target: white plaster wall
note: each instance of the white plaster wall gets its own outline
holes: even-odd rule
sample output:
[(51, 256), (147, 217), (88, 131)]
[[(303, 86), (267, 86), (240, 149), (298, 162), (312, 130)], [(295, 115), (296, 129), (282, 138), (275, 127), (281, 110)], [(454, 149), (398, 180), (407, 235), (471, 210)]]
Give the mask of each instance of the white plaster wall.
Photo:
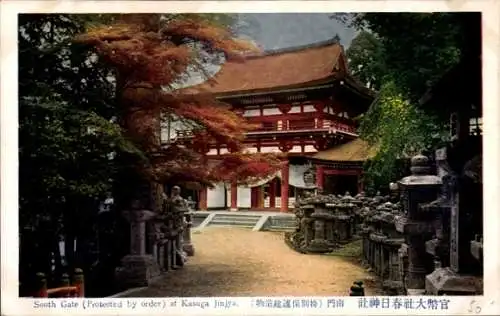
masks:
[(217, 149), (210, 149), (208, 153), (206, 154), (209, 155), (217, 155)]
[(263, 110), (263, 115), (277, 115), (281, 114), (281, 111), (277, 108), (266, 108), (264, 109)]
[(238, 187), (237, 196), (237, 207), (246, 208), (250, 208), (251, 206), (251, 188)]
[(207, 207), (210, 208), (214, 208), (225, 207), (224, 202), (224, 192), (225, 188), (223, 183), (220, 183), (216, 185), (214, 189), (208, 189), (207, 192)]
[(229, 185), (228, 185), (225, 190), (226, 190), (227, 198), (228, 196), (227, 203), (226, 207), (229, 208), (230, 208), (231, 204), (231, 190)]
[(300, 113), (300, 107), (301, 109), (300, 105), (294, 105), (289, 112), (290, 113)]
[(282, 151), (280, 151), (278, 146), (270, 146), (268, 147), (261, 147), (261, 152), (264, 153), (278, 153)]
[(220, 153), (221, 155), (224, 154), (228, 153), (228, 149), (226, 148), (220, 148)]
[(295, 153), (300, 153), (302, 151), (302, 147), (300, 145), (296, 145), (289, 151)]
[(316, 110), (313, 105), (304, 105), (304, 112), (315, 112)]
[(243, 114), (244, 117), (247, 117), (260, 116), (260, 110), (258, 109), (252, 109), (250, 110), (245, 110), (245, 112)]

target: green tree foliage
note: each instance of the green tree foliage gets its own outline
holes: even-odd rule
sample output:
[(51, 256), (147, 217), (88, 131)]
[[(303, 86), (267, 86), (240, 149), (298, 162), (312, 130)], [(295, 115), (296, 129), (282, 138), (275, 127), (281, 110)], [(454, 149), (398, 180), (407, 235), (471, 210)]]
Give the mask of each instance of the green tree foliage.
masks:
[(383, 77), (386, 76), (386, 69), (384, 57), (384, 48), (381, 42), (373, 33), (363, 30), (354, 38), (346, 52), (351, 73), (367, 86), (372, 89), (378, 90), (380, 88), (383, 81)]
[[(428, 88), (433, 84), (450, 68), (457, 63), (462, 53), (470, 43), (465, 42), (464, 33), (467, 26), (465, 24), (474, 22), (467, 13), (357, 13), (336, 15), (334, 17), (343, 21), (349, 25), (374, 34), (383, 48), (383, 54), (373, 57), (380, 57), (385, 69), (384, 73), (385, 81), (394, 81), (398, 86), (403, 94), (413, 102), (417, 101)], [(366, 50), (373, 44), (373, 40), (367, 41), (367, 35), (361, 32), (360, 37)]]
[(380, 94), (369, 111), (362, 116), (360, 136), (379, 148), (379, 154), (366, 166), (367, 180), (369, 184), (377, 188), (386, 187), (388, 182), (397, 180), (402, 176), (400, 160), (437, 145), (444, 137), (447, 131), (448, 122), (433, 116), (418, 109), (418, 101), (430, 86), (434, 84), (452, 67), (459, 61), (460, 57), (469, 52), (477, 46), (479, 20), (477, 15), (466, 13), (358, 13), (354, 14), (337, 14), (332, 17), (359, 29), (360, 33), (353, 41), (347, 52), (347, 56), (354, 74), (365, 84), (375, 89), (380, 89)]
[(388, 182), (396, 180), (405, 175), (405, 160), (419, 153), (428, 151), (446, 139), (447, 131), (436, 118), (411, 105), (405, 98), (394, 83), (388, 82), (383, 85), (377, 98), (366, 114), (366, 118), (362, 120), (359, 131), (362, 137), (378, 149), (376, 156), (367, 165), (367, 187), (376, 190), (387, 186)]
[[(73, 37), (82, 31), (89, 19), (98, 17), (78, 15), (46, 15), (31, 14), (19, 16), (19, 183), (20, 277), (23, 283), (37, 272), (50, 272), (51, 253), (58, 257), (58, 242), (63, 235), (66, 242), (66, 253), (68, 265), (74, 264), (75, 254), (88, 245), (84, 242), (95, 238), (93, 231), (99, 201), (112, 186), (112, 179), (118, 167), (112, 156), (121, 151), (138, 151), (122, 136), (121, 129), (114, 121), (117, 111), (114, 100), (114, 86), (112, 73), (100, 64), (93, 52), (72, 43)], [(74, 239), (78, 240), (76, 253), (72, 245)], [(56, 260), (56, 264), (60, 264), (62, 260)]]

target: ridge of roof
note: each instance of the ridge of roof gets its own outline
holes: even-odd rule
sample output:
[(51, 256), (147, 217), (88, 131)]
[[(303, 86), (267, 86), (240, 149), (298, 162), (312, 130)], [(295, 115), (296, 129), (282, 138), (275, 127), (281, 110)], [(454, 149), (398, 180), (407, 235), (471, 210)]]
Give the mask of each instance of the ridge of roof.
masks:
[(255, 59), (282, 54), (293, 53), (301, 51), (308, 49), (319, 48), (333, 45), (337, 44), (343, 48), (339, 41), (333, 38), (332, 39), (301, 45), (283, 48), (267, 50), (260, 54), (250, 55), (245, 56), (246, 59)]

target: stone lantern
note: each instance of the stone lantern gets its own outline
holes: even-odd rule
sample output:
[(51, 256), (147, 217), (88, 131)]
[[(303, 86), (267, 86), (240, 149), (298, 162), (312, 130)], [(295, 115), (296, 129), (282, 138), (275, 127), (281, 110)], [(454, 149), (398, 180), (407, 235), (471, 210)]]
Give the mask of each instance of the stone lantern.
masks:
[(155, 258), (150, 254), (146, 254), (146, 223), (157, 215), (154, 212), (144, 209), (139, 201), (134, 201), (130, 210), (123, 212), (123, 215), (130, 224), (130, 250), (129, 254), (122, 258), (121, 262), (122, 266), (116, 269), (116, 277), (123, 286), (127, 287), (148, 286), (153, 279), (160, 274), (160, 269)]
[(359, 236), (359, 234), (361, 230), (362, 219), (361, 214), (363, 207), (364, 197), (365, 196), (361, 194), (357, 194), (352, 200), (351, 202), (354, 206), (352, 210), (353, 218), (353, 234), (357, 236)]
[(425, 291), (425, 276), (432, 271), (432, 258), (426, 253), (425, 246), (425, 242), (432, 238), (432, 234), (434, 230), (433, 221), (426, 212), (422, 212), (420, 205), (428, 203), (436, 199), (442, 184), (441, 178), (435, 175), (430, 174), (431, 170), (428, 158), (422, 155), (416, 155), (411, 160), (411, 175), (400, 180), (398, 184), (402, 198), (402, 203), (404, 215), (397, 217), (395, 224), (396, 230), (404, 234), (407, 243), (408, 255), (408, 272), (406, 288), (409, 295), (422, 295)]
[(325, 221), (326, 229), (325, 228), (326, 239), (328, 244), (331, 249), (335, 248), (337, 245), (337, 234), (335, 230), (336, 228), (336, 223), (335, 214), (337, 207), (338, 200), (334, 197), (335, 198), (329, 198), (329, 199), (325, 205), (326, 209), (327, 207), (328, 214), (326, 218), (326, 223)]
[(344, 243), (351, 239), (352, 233), (352, 211), (355, 205), (351, 203), (354, 199), (347, 191), (346, 193), (340, 200), (337, 204), (337, 208), (338, 212), (334, 216), (336, 225), (336, 229), (339, 236), (340, 242)]
[(399, 199), (399, 188), (397, 183), (391, 183), (389, 184), (390, 196), (390, 200), (394, 203), (396, 203)]
[(314, 202), (314, 212), (310, 216), (314, 221), (314, 238), (309, 245), (307, 251), (314, 253), (326, 253), (330, 251), (330, 247), (326, 239), (326, 223), (330, 217), (325, 204), (327, 204), (322, 201), (318, 200)]

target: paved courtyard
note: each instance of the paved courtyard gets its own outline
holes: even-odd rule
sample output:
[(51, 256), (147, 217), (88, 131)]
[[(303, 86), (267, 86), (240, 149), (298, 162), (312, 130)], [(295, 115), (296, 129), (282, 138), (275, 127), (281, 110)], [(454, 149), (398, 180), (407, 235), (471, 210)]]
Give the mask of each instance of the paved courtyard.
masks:
[[(323, 296), (348, 295), (349, 288), (354, 280), (371, 278), (361, 267), (343, 257), (312, 255), (305, 255), (294, 252), (283, 242), (283, 233), (269, 232), (256, 232), (235, 228), (216, 228), (208, 227), (199, 232), (193, 234), (193, 242), (196, 248), (196, 253), (182, 270), (166, 274), (160, 281), (146, 289), (138, 290), (126, 296), (135, 297), (209, 296)], [(367, 282), (366, 287), (366, 295), (371, 295), (373, 290)]]

